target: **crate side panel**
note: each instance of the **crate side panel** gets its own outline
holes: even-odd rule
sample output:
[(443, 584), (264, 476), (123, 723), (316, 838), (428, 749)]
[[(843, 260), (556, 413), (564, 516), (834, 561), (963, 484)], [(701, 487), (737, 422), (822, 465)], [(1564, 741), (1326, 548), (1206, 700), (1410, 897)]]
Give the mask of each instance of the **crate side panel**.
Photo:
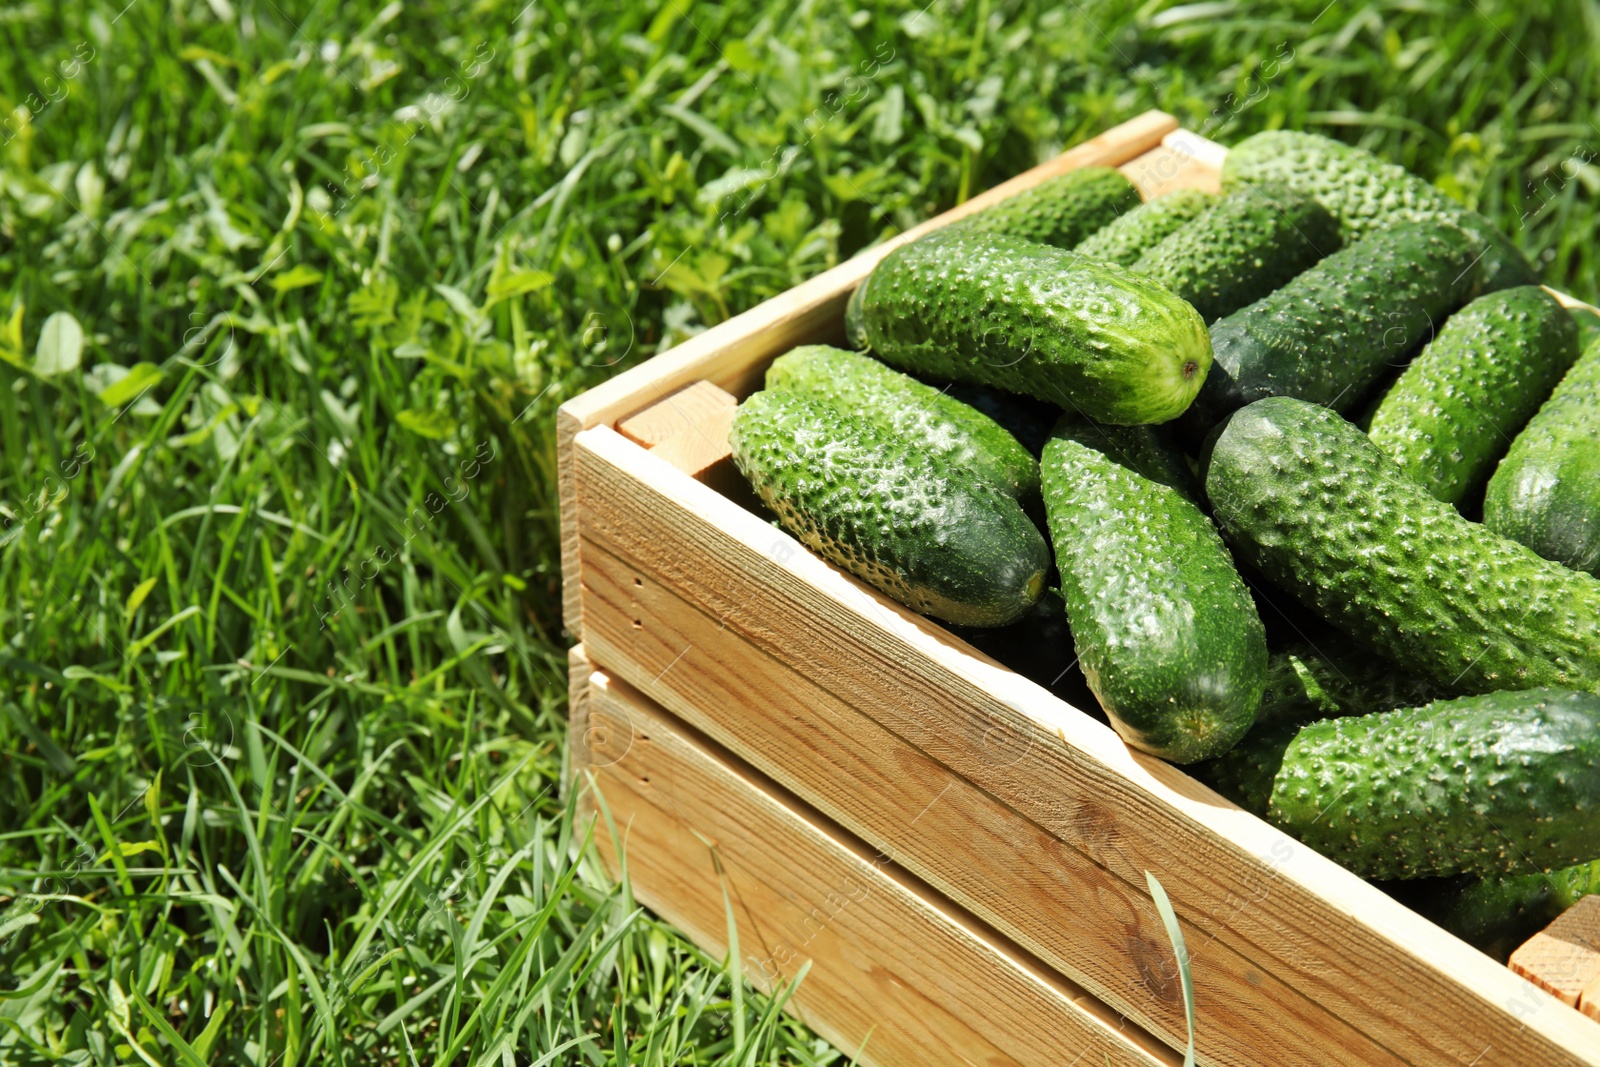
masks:
[[(584, 537), (626, 564), (618, 583), (654, 582), (685, 603), (645, 622), (642, 603), (617, 605), (605, 652), (614, 667), (677, 713), (688, 715), (704, 697), (692, 687), (743, 673), (755, 680), (726, 707), (699, 706), (734, 723), (728, 743), (740, 752), (738, 719), (762, 696), (803, 735), (816, 711), (786, 696), (784, 688), (808, 680), (886, 729), (896, 753), (917, 750), (986, 790), (1131, 886), (1142, 886), (1145, 867), (1158, 871), (1183, 915), (1201, 928), (1199, 939), (1257, 961), (1260, 975), (1276, 975), (1334, 1013), (1327, 1032), (1339, 1035), (1345, 1019), (1381, 1046), (1363, 1054), (1384, 1063), (1389, 1048), (1416, 1062), (1495, 1062), (1594, 1063), (1597, 1044), (1582, 1017), (1520, 1008), (1514, 976), (1339, 868), (1228, 804), (1171, 767), (1130, 753), (1113, 734), (1011, 673), (971, 657), (939, 627), (882, 601), (805, 552), (797, 542), (600, 428), (580, 441)], [(829, 765), (799, 748), (774, 752), (764, 769), (819, 804), (792, 775), (815, 772), (820, 791)], [(698, 611), (712, 627), (695, 642), (673, 630)], [(874, 815), (860, 800), (856, 812), (828, 812), (853, 827)], [(1281, 1016), (1282, 1008), (1258, 993), (1254, 1009), (1269, 1019)], [(1133, 967), (1125, 957), (1100, 963), (1125, 981)], [(994, 747), (1021, 752), (1011, 764), (997, 765)], [(769, 660), (788, 671), (759, 677)], [(1153, 1021), (1150, 1028), (1170, 1038), (1175, 1029)], [(1112, 1002), (1137, 1018), (1141, 1005)], [(721, 661), (701, 667), (712, 647)], [(1248, 1020), (1248, 998), (1237, 1009)]]
[[(1172, 1066), (1180, 1058), (1085, 995), (1029, 963), (933, 896), (898, 877), (891, 863), (815, 820), (806, 810), (693, 737), (659, 708), (598, 671), (588, 706), (591, 728), (610, 742), (588, 750), (597, 786), (617, 827), (626, 829), (624, 846), (635, 894), (715, 956), (728, 951), (724, 887), (738, 925), (743, 970), (767, 992), (789, 983), (809, 964), (792, 1004), (796, 1014), (849, 1054), (865, 1048), (864, 1062), (888, 1065), (941, 1062), (1040, 1065), (1074, 1062)], [(620, 867), (606, 834), (596, 834), (612, 872)]]

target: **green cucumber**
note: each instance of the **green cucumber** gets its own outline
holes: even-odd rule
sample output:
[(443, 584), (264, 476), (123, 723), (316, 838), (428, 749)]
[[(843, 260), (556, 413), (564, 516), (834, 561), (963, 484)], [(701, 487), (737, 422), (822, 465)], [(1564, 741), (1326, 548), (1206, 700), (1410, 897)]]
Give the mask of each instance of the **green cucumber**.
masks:
[(1596, 340), (1600, 340), (1600, 311), (1588, 306), (1573, 306), (1568, 309), (1574, 320), (1578, 333), (1578, 349), (1585, 352)]
[(1376, 233), (1325, 258), (1275, 292), (1211, 325), (1214, 365), (1184, 424), (1197, 437), (1236, 408), (1267, 396), (1292, 396), (1345, 411), (1355, 408), (1387, 368), (1433, 334), (1435, 328), (1470, 296), (1478, 244), (1464, 230), (1439, 222), (1400, 225)]
[(1177, 763), (1190, 763), (1223, 753), (1250, 729), (1260, 702), (1267, 660), (1265, 633), (1250, 596), (1212, 524), (1198, 506), (1172, 488), (1146, 478), (1071, 436), (1059, 435), (1045, 445), (1041, 466), (1046, 510), (1076, 652), (1089, 685), (1125, 742)]
[(1301, 725), (1326, 718), (1369, 714), (1420, 705), (1442, 696), (1439, 685), (1415, 676), (1338, 636), (1321, 637), (1315, 644), (1302, 641), (1270, 655), (1266, 683), (1256, 722), (1256, 731), (1287, 725)]
[(1600, 581), (1540, 558), (1530, 550), (1466, 519), (1410, 479), (1360, 431), (1326, 408), (1289, 398), (1269, 398), (1234, 413), (1212, 445), (1203, 482), (1216, 519), (1239, 556), (1347, 634), (1417, 675), (1461, 693), (1540, 686), (1595, 690), (1600, 684)]
[(1003, 234), (1061, 248), (1072, 248), (1122, 214), (1137, 207), (1142, 202), (1138, 190), (1126, 176), (1110, 167), (1084, 167), (1047, 180), (952, 225), (975, 232)]
[(1130, 269), (1163, 284), (1189, 302), (1209, 324), (1267, 295), (1340, 247), (1339, 225), (1320, 203), (1275, 184), (1262, 183), (1234, 191), (1146, 252)]
[(891, 251), (872, 273), (862, 304), (862, 318), (872, 351), (888, 363), (918, 375), (990, 385), (1042, 399), (1112, 424), (1158, 423), (1173, 419), (1189, 406), (1211, 366), (1210, 343), (1202, 320), (1188, 304), (1162, 287), (1114, 265), (1002, 234), (947, 230)]
[(1480, 878), (1465, 876), (1409, 883), (1400, 898), (1420, 914), (1503, 963), (1510, 954), (1584, 896), (1600, 893), (1600, 859), (1547, 873), (1510, 874)]
[(912, 609), (958, 625), (997, 626), (1017, 620), (1039, 599), (1050, 564), (1048, 545), (1014, 498), (880, 425), (801, 395), (763, 390), (746, 399), (736, 410), (729, 440), (736, 465), (781, 523), (809, 548)]
[(1378, 879), (1404, 879), (1459, 874), (1490, 875), (1570, 867), (1600, 855), (1600, 695), (1555, 689), (1505, 691), (1435, 702), (1422, 707), (1326, 721), (1253, 735), (1200, 772), (1218, 790), (1361, 876)]
[(871, 347), (867, 338), (862, 313), (862, 307), (868, 282), (871, 278), (870, 273), (853, 291), (846, 305), (845, 318), (845, 332), (848, 343), (856, 350), (865, 350)]
[(1217, 201), (1217, 195), (1195, 189), (1180, 189), (1145, 203), (1119, 216), (1076, 246), (1075, 251), (1091, 258), (1130, 267), (1141, 255), (1200, 214)]
[(1490, 479), (1484, 501), (1483, 522), (1490, 530), (1523, 544), (1546, 559), (1600, 577), (1600, 341), (1588, 348), (1515, 440)]
[(799, 346), (775, 360), (765, 375), (766, 389), (800, 394), (864, 418), (1016, 497), (1038, 492), (1038, 463), (1013, 436), (990, 418), (934, 388), (890, 368), (871, 357), (823, 345)]
[(948, 395), (988, 416), (1009, 433), (1035, 458), (1039, 455), (1061, 410), (1046, 402), (986, 386), (967, 383), (948, 383), (944, 388)]
[(1384, 397), (1371, 418), (1369, 437), (1439, 500), (1460, 506), (1472, 491), (1480, 490), (1508, 445), (1577, 358), (1576, 327), (1571, 315), (1551, 296), (1538, 286), (1522, 286), (1483, 295), (1452, 315)]
[(1231, 148), (1221, 171), (1224, 191), (1259, 182), (1275, 181), (1319, 200), (1340, 221), (1347, 243), (1402, 223), (1441, 219), (1473, 232), (1485, 246), (1480, 280), (1484, 291), (1539, 282), (1527, 259), (1487, 218), (1456, 203), (1424, 180), (1363, 150), (1316, 134), (1282, 130), (1259, 133)]
[(1051, 431), (1051, 437), (1066, 437), (1107, 456), (1145, 478), (1176, 490), (1191, 500), (1197, 501), (1201, 498), (1188, 464), (1179, 448), (1170, 440), (1165, 428), (1151, 425), (1117, 426), (1095, 422), (1074, 412), (1061, 413)]

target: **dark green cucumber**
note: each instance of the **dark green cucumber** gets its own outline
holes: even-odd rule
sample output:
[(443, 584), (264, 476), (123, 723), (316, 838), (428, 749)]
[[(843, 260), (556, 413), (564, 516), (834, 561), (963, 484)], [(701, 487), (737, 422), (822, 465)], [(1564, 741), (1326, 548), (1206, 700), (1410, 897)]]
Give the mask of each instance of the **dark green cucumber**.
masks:
[(1210, 344), (1202, 320), (1188, 304), (1164, 288), (1117, 266), (1002, 234), (946, 230), (894, 250), (874, 269), (862, 302), (862, 316), (872, 351), (890, 364), (919, 375), (989, 385), (1040, 398), (1109, 424), (1143, 424), (1172, 420), (1188, 407), (1211, 365)]
[(1569, 867), (1600, 855), (1600, 695), (1554, 689), (1504, 691), (1435, 702), (1419, 708), (1330, 720), (1253, 735), (1200, 772), (1216, 789), (1363, 877), (1382, 879), (1464, 874), (1488, 875)]
[(870, 357), (824, 345), (799, 346), (775, 360), (765, 375), (765, 388), (804, 395), (873, 422), (951, 464), (1018, 497), (1038, 492), (1038, 463), (1009, 432), (973, 408)]
[(1224, 190), (1264, 181), (1276, 181), (1319, 200), (1341, 223), (1347, 243), (1401, 223), (1441, 219), (1473, 232), (1485, 244), (1481, 275), (1482, 292), (1518, 285), (1537, 284), (1538, 278), (1526, 258), (1487, 218), (1456, 203), (1424, 180), (1363, 150), (1314, 134), (1290, 131), (1272, 131), (1251, 136), (1231, 149), (1222, 168)]
[(1465, 876), (1409, 883), (1401, 899), (1419, 913), (1503, 963), (1512, 952), (1584, 896), (1600, 893), (1600, 860), (1548, 872), (1479, 877)]
[(1076, 246), (1075, 251), (1091, 258), (1129, 267), (1150, 249), (1215, 203), (1217, 198), (1214, 194), (1194, 189), (1180, 189), (1145, 203), (1119, 216)]
[(1050, 562), (1048, 545), (1014, 498), (877, 424), (803, 396), (764, 390), (749, 397), (737, 409), (729, 439), (735, 463), (767, 506), (805, 545), (911, 608), (958, 625), (995, 626), (1018, 620), (1039, 598)]
[(976, 232), (1003, 234), (1057, 247), (1070, 249), (1142, 201), (1136, 186), (1119, 171), (1106, 167), (1084, 167), (1047, 180), (958, 222), (954, 226)]
[(1047, 402), (986, 386), (967, 383), (948, 383), (944, 388), (948, 395), (988, 416), (1009, 433), (1035, 458), (1039, 455), (1061, 410)]
[(1327, 257), (1273, 293), (1212, 325), (1210, 331), (1214, 354), (1214, 365), (1184, 424), (1197, 437), (1238, 407), (1268, 396), (1292, 396), (1345, 411), (1353, 409), (1385, 369), (1431, 337), (1436, 327), (1469, 297), (1478, 245), (1466, 232), (1443, 222), (1399, 225), (1376, 233)]
[(1528, 549), (1464, 518), (1410, 479), (1356, 428), (1328, 409), (1290, 398), (1269, 398), (1234, 413), (1211, 447), (1203, 484), (1218, 524), (1239, 556), (1346, 633), (1411, 672), (1462, 693), (1545, 685), (1588, 690), (1600, 689), (1600, 581), (1540, 558)]
[(1587, 349), (1513, 443), (1489, 481), (1484, 502), (1484, 524), (1492, 530), (1521, 543), (1545, 558), (1600, 577), (1600, 345), (1599, 341)]
[(848, 343), (857, 350), (867, 350), (870, 346), (866, 333), (862, 312), (862, 307), (868, 282), (870, 278), (870, 273), (853, 291), (847, 303), (845, 314), (845, 330)]
[(1578, 347), (1581, 352), (1586, 351), (1596, 340), (1600, 340), (1600, 312), (1591, 307), (1583, 306), (1575, 306), (1568, 309), (1574, 320), (1578, 333)]
[(1264, 630), (1251, 599), (1214, 527), (1197, 505), (1172, 488), (1146, 478), (1070, 436), (1056, 436), (1046, 445), (1041, 465), (1045, 504), (1068, 616), (1080, 664), (1091, 688), (1118, 733), (1131, 745), (1182, 764), (1224, 753), (1250, 729), (1260, 702), (1267, 656)]
[(1266, 683), (1256, 722), (1257, 731), (1287, 725), (1303, 725), (1320, 719), (1368, 714), (1421, 705), (1441, 696), (1441, 686), (1419, 678), (1341, 637), (1323, 637), (1314, 644), (1302, 641), (1269, 656)]
[(1133, 271), (1158, 281), (1188, 301), (1209, 324), (1263, 297), (1340, 247), (1339, 225), (1320, 203), (1275, 184), (1262, 183), (1229, 193), (1195, 219), (1162, 240), (1130, 267)]
[(957, 634), (980, 651), (1050, 691), (1059, 698), (1091, 715), (1104, 719), (1103, 714), (1097, 714), (1096, 699), (1088, 688), (1072, 650), (1073, 641), (1063, 602), (1057, 590), (1047, 590), (1038, 603), (1020, 621), (1004, 627), (980, 629), (954, 628)]
[(1523, 286), (1486, 294), (1454, 314), (1390, 388), (1373, 414), (1368, 433), (1373, 442), (1438, 499), (1459, 506), (1473, 491), (1480, 490), (1514, 435), (1523, 427), (1578, 356), (1575, 325), (1570, 314), (1541, 287)]
[(1099, 423), (1071, 411), (1060, 414), (1051, 431), (1051, 437), (1066, 437), (1108, 456), (1139, 475), (1176, 490), (1189, 499), (1199, 501), (1200, 494), (1188, 464), (1181, 451), (1170, 439), (1164, 428), (1150, 425), (1118, 426)]

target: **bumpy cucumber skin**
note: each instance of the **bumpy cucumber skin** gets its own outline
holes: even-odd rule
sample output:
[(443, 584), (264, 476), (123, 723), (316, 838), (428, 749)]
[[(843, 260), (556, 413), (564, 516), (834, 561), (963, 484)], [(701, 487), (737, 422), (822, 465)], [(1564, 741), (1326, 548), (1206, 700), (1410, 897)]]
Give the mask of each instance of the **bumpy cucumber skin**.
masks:
[(1402, 898), (1419, 913), (1503, 963), (1513, 951), (1584, 896), (1600, 892), (1600, 860), (1550, 872), (1517, 874), (1478, 878), (1467, 876), (1418, 883)]
[(1039, 599), (1050, 562), (1048, 545), (1014, 498), (930, 455), (917, 444), (879, 426), (806, 397), (762, 390), (738, 406), (729, 439), (736, 465), (786, 528), (816, 553), (850, 571), (912, 609), (958, 625), (997, 626), (1017, 620)]
[(1345, 411), (1353, 409), (1389, 366), (1433, 335), (1434, 329), (1471, 294), (1477, 244), (1466, 232), (1444, 223), (1405, 224), (1380, 231), (1323, 259), (1276, 291), (1211, 325), (1214, 365), (1184, 424), (1198, 437), (1236, 408), (1268, 396), (1292, 396)]
[[(1600, 854), (1600, 695), (1554, 689), (1494, 692), (1373, 715), (1325, 720), (1292, 730), (1281, 729), (1250, 738), (1205, 770), (1213, 782), (1287, 832), (1365, 878), (1403, 879), (1456, 874), (1488, 875), (1568, 867)], [(1263, 807), (1262, 781), (1269, 769), (1272, 782)]]
[(1014, 437), (1036, 459), (1049, 437), (1060, 410), (1047, 402), (986, 386), (967, 383), (947, 383), (944, 388), (948, 395), (986, 415)]
[(1042, 461), (1044, 497), (1067, 613), (1080, 663), (1089, 685), (1125, 742), (1179, 764), (1217, 756), (1232, 746), (1252, 726), (1264, 683), (1267, 654), (1264, 630), (1251, 599), (1214, 527), (1197, 506), (1172, 488), (1148, 479), (1069, 437), (1056, 437), (1046, 444)]
[(960, 228), (976, 232), (1004, 234), (1068, 250), (1142, 202), (1134, 183), (1118, 171), (1107, 167), (1086, 167), (1049, 179), (955, 224)]
[(1518, 436), (1490, 478), (1484, 501), (1484, 524), (1493, 531), (1521, 543), (1548, 560), (1600, 577), (1600, 345), (1598, 341), (1585, 352)]
[(1577, 358), (1577, 329), (1571, 315), (1541, 287), (1523, 286), (1486, 294), (1455, 313), (1403, 373), (1378, 406), (1370, 422), (1369, 438), (1438, 499), (1457, 506), (1484, 484), (1509, 443)]
[(1210, 342), (1199, 314), (1174, 294), (1117, 266), (1001, 234), (946, 230), (894, 250), (875, 268), (862, 307), (867, 337), (875, 354), (890, 364), (916, 374), (989, 385), (1033, 396), (1111, 424), (1160, 423), (1177, 417), (1190, 405), (1211, 366)]
[(1408, 478), (1356, 428), (1328, 409), (1289, 398), (1269, 398), (1236, 412), (1212, 445), (1203, 484), (1218, 524), (1239, 556), (1347, 634), (1421, 677), (1463, 693), (1547, 685), (1592, 691), (1600, 688), (1600, 581), (1540, 558), (1528, 549), (1467, 520)]
[(1363, 150), (1318, 135), (1293, 131), (1272, 131), (1253, 135), (1232, 148), (1222, 168), (1222, 183), (1225, 191), (1263, 181), (1275, 181), (1319, 200), (1340, 221), (1347, 243), (1399, 223), (1442, 219), (1475, 233), (1486, 246), (1479, 278), (1484, 292), (1512, 286), (1538, 284), (1538, 277), (1524, 255), (1485, 217), (1461, 206), (1418, 177)]
[(1288, 725), (1296, 726), (1326, 718), (1362, 715), (1418, 706), (1444, 695), (1439, 685), (1413, 675), (1343, 638), (1330, 637), (1313, 644), (1302, 641), (1269, 656), (1266, 685), (1256, 721), (1257, 731)]
[(1091, 258), (1124, 266), (1132, 266), (1144, 253), (1200, 214), (1217, 201), (1217, 195), (1195, 189), (1180, 189), (1145, 203), (1119, 216), (1076, 246), (1075, 251)]
[(1199, 501), (1200, 493), (1183, 454), (1171, 441), (1161, 426), (1114, 426), (1095, 422), (1074, 412), (1061, 413), (1051, 430), (1050, 436), (1069, 438), (1107, 456), (1145, 478), (1176, 490), (1191, 501)]
[(1147, 251), (1130, 269), (1163, 284), (1189, 302), (1209, 324), (1260, 299), (1340, 247), (1338, 222), (1316, 201), (1274, 183), (1261, 183), (1231, 192), (1206, 211)]
[(775, 360), (765, 375), (765, 388), (804, 395), (870, 421), (1016, 497), (1035, 495), (1039, 486), (1038, 463), (1012, 435), (979, 411), (870, 357), (824, 345), (799, 346)]

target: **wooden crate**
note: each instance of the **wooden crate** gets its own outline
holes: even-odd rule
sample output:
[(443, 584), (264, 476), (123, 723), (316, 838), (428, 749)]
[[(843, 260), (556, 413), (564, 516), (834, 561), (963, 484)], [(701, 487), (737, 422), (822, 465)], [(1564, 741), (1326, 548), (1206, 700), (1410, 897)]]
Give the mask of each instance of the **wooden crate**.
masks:
[[(787, 794), (826, 824), (839, 847), (892, 857), (894, 874), (996, 939), (1097, 1004), (1094, 1018), (1122, 1018), (1176, 1049), (1185, 1043), (1184, 1011), (1171, 948), (1146, 888), (1146, 870), (1160, 877), (1182, 922), (1194, 973), (1200, 1063), (1279, 1066), (1339, 1064), (1600, 1065), (1600, 1025), (1424, 920), (1383, 893), (1192, 780), (1180, 769), (1127, 748), (1110, 729), (818, 558), (756, 511), (726, 458), (726, 406), (756, 388), (770, 360), (797, 344), (839, 339), (847, 295), (890, 248), (1055, 174), (1092, 163), (1119, 166), (1150, 196), (1181, 186), (1215, 187), (1224, 150), (1151, 111), (564, 404), (559, 418), (566, 622), (612, 685), (625, 683), (653, 718), (715, 745)], [(629, 861), (645, 898), (715, 948), (717, 924), (688, 916), (712, 890), (664, 873), (660, 891)], [(802, 861), (766, 869), (779, 897), (816, 907), (813, 871)], [(963, 962), (941, 955), (975, 999), (999, 983), (1000, 964)], [(808, 1019), (833, 1036), (853, 1032), (821, 994)], [(633, 850), (691, 850), (664, 828), (632, 837)], [(644, 430), (627, 436), (616, 427), (651, 408)], [(927, 1062), (963, 1062), (954, 1054), (919, 1054)], [(1010, 1049), (997, 1062), (1030, 1062)]]

